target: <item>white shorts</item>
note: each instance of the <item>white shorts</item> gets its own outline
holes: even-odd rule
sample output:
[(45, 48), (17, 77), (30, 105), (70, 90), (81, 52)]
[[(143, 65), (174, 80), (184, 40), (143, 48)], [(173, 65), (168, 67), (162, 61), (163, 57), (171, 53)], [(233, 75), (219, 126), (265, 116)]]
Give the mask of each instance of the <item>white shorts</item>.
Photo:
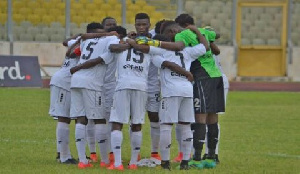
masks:
[(154, 112), (159, 112), (160, 98), (160, 91), (156, 91), (158, 92), (149, 92), (147, 93), (148, 97), (147, 102), (147, 106), (146, 104), (147, 111)]
[(131, 117), (131, 124), (144, 124), (146, 108), (147, 94), (146, 92), (137, 90), (129, 89), (123, 89), (125, 90), (116, 91), (114, 95), (113, 106), (111, 112), (110, 118), (110, 122), (115, 122), (119, 123), (128, 124)]
[(194, 112), (193, 103), (193, 98), (191, 97), (167, 97), (162, 99), (160, 103), (159, 114), (160, 123), (171, 123), (186, 122), (191, 123), (195, 122)]
[(49, 115), (53, 116), (54, 117), (65, 117), (69, 118), (70, 116), (70, 104), (71, 96), (70, 92), (62, 88), (52, 85), (50, 87), (50, 102)]
[(105, 108), (106, 112), (110, 112), (111, 108), (113, 104), (113, 98), (115, 91), (115, 86), (111, 86), (111, 88), (104, 89), (105, 103)]
[(105, 98), (102, 92), (101, 91), (97, 91), (81, 88), (72, 88), (71, 91), (71, 117), (75, 117), (86, 116), (88, 120), (89, 119), (105, 119)]

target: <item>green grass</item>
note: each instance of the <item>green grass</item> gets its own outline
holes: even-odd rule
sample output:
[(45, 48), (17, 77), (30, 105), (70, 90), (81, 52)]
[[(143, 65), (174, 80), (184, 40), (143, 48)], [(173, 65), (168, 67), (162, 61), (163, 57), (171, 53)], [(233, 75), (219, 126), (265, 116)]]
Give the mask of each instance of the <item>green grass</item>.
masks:
[[(229, 95), (226, 114), (220, 117), (221, 133), (220, 154), (219, 154), (221, 162), (216, 169), (207, 169), (199, 171), (193, 170), (188, 171), (188, 173), (280, 173), (300, 173), (300, 138), (299, 134), (300, 112), (300, 93), (254, 92), (230, 92)], [(0, 129), (0, 173), (114, 173), (118, 173), (99, 168), (98, 164), (93, 168), (85, 170), (80, 170), (75, 166), (58, 164), (55, 160), (56, 153), (55, 134), (56, 122), (48, 116), (49, 98), (49, 89), (30, 89), (0, 88), (0, 110), (1, 114)], [(147, 157), (150, 153), (150, 141), (149, 124), (144, 125), (143, 134), (142, 157)], [(122, 153), (126, 164), (130, 157), (130, 149), (128, 135), (128, 127), (124, 127), (124, 139)], [(170, 173), (157, 169), (141, 168), (137, 171), (131, 171), (125, 170), (125, 173)], [(71, 150), (74, 157), (77, 157), (74, 139), (74, 122), (71, 125)], [(171, 158), (177, 155), (177, 145), (173, 134), (173, 143), (171, 149)], [(175, 171), (176, 164), (172, 164), (173, 169), (172, 173), (185, 173), (185, 171)]]

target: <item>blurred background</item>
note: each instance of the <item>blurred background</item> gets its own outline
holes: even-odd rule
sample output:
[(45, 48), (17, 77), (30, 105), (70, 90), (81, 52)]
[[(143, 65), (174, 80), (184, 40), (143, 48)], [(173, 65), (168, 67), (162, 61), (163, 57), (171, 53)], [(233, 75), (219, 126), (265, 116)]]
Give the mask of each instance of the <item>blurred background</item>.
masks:
[(119, 25), (126, 27), (128, 31), (134, 31), (134, 17), (136, 13), (145, 12), (150, 15), (152, 27), (154, 27), (156, 22), (162, 19), (173, 19), (181, 13), (187, 13), (193, 16), (198, 27), (211, 26), (222, 36), (216, 42), (221, 50), (220, 58), (225, 72), (231, 81), (238, 80), (287, 81), (300, 81), (300, 0), (185, 0), (0, 0), (0, 55), (15, 55), (38, 56), (43, 78), (49, 78), (61, 65), (66, 49), (61, 44), (63, 40), (79, 33), (85, 33), (87, 24), (94, 21), (100, 23), (105, 16), (115, 17)]

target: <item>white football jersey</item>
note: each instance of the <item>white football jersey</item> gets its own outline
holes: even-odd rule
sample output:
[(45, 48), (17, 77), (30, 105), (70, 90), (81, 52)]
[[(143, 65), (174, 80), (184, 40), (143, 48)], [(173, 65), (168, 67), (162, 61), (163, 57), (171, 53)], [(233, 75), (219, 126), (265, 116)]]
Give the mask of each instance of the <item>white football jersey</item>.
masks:
[(180, 66), (188, 71), (190, 70), (191, 62), (198, 58), (200, 56), (206, 53), (206, 49), (205, 48), (202, 44), (199, 44), (193, 47), (187, 47), (182, 51), (172, 51), (156, 48), (159, 49), (161, 54), (153, 57), (153, 61), (154, 65), (160, 68), (161, 68), (160, 73), (161, 89), (162, 97), (170, 97), (174, 96), (189, 97), (193, 97), (193, 87), (192, 83), (188, 81), (188, 80), (185, 76), (172, 71), (170, 69), (162, 67), (162, 62), (167, 61), (173, 62)]
[(64, 89), (70, 91), (71, 80), (71, 76), (70, 69), (75, 66), (76, 66), (78, 62), (78, 58), (71, 58), (65, 57), (65, 58), (64, 62), (62, 66), (51, 78), (50, 85), (53, 85)]
[(147, 91), (147, 81), (149, 69), (149, 66), (152, 59), (152, 55), (139, 52), (133, 49), (129, 49), (120, 53), (115, 53), (114, 56), (117, 62), (117, 78), (116, 91), (124, 89), (134, 89), (142, 91)]
[(108, 64), (112, 62), (113, 58), (113, 57), (109, 52), (109, 48), (108, 50), (109, 44), (107, 43), (119, 43), (119, 39), (115, 36), (107, 36), (109, 37), (104, 37), (98, 38), (88, 39), (82, 42), (80, 46), (81, 52), (81, 58), (80, 56), (79, 64), (81, 64), (91, 59), (94, 59), (100, 57), (104, 59), (105, 65), (103, 65), (99, 64), (95, 66), (88, 69), (82, 69), (73, 74), (71, 81), (71, 88), (82, 88), (99, 91), (102, 91), (102, 88), (106, 71), (107, 65)]
[[(158, 71), (159, 70), (158, 67), (157, 67), (152, 63), (150, 63), (148, 77), (148, 93), (157, 92), (161, 91), (160, 90), (159, 74)], [(148, 32), (152, 35), (152, 39), (156, 34), (154, 29), (152, 30), (151, 30)]]
[(219, 57), (217, 55), (213, 55), (213, 58), (214, 56), (216, 66), (217, 66), (222, 74), (224, 88), (229, 88), (229, 82), (227, 77), (224, 72), (221, 64), (220, 61)]

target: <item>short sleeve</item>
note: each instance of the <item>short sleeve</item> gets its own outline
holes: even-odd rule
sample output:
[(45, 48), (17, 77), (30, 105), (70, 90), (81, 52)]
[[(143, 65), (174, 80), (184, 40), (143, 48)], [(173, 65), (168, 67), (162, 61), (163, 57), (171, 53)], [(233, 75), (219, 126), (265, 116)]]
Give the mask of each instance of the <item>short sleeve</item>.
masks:
[(165, 53), (165, 49), (160, 48), (152, 46), (150, 46), (149, 53), (150, 54), (152, 55), (163, 54), (164, 51)]
[(175, 35), (175, 42), (179, 42), (179, 41), (183, 42), (185, 46), (189, 46), (189, 44), (186, 39), (183, 35), (184, 34), (179, 33)]
[(214, 42), (216, 37), (216, 32), (214, 31), (210, 31), (206, 30), (207, 36), (208, 36), (208, 40), (211, 42)]
[(151, 58), (152, 62), (156, 67), (161, 68), (163, 63), (165, 60), (161, 55), (156, 55)]
[(72, 39), (68, 41), (67, 44), (68, 48), (69, 48), (78, 41), (76, 40), (78, 39)]
[(108, 38), (108, 43), (106, 49), (108, 52), (109, 50), (109, 46), (112, 44), (119, 44), (120, 40), (121, 39), (119, 39), (115, 36), (108, 36), (107, 40)]
[(206, 49), (204, 45), (202, 44), (198, 44), (198, 45), (191, 47), (186, 47), (184, 50), (185, 53), (191, 56), (189, 57), (193, 59), (194, 60), (196, 59), (200, 56), (204, 55), (206, 53)]
[(100, 56), (103, 60), (105, 64), (109, 64), (113, 61), (114, 57), (115, 54), (109, 51), (106, 52)]

